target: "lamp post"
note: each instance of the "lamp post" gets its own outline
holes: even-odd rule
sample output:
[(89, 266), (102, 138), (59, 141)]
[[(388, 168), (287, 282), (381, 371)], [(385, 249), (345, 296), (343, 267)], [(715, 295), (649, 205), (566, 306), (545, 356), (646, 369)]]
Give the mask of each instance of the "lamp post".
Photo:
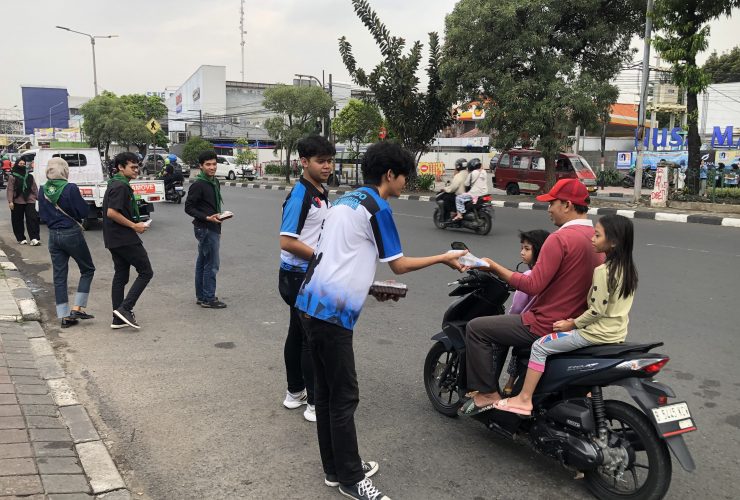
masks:
[(65, 104), (65, 101), (62, 101), (58, 103), (49, 108), (49, 128), (54, 128), (52, 124), (52, 110), (57, 107)]
[(92, 48), (93, 64), (94, 82), (94, 86), (95, 96), (98, 97), (98, 93), (97, 74), (96, 69), (95, 46), (95, 38), (111, 38), (118, 37), (118, 35), (107, 35), (103, 36), (95, 35), (90, 34), (73, 30), (69, 28), (61, 26), (56, 26), (56, 28), (83, 35), (89, 37), (91, 44)]

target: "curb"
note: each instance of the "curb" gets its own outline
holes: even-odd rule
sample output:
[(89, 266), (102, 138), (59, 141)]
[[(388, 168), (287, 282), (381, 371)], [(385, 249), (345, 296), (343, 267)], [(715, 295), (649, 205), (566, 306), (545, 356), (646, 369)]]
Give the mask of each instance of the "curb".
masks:
[[(96, 429), (85, 408), (80, 404), (74, 391), (69, 384), (64, 370), (55, 356), (53, 348), (40, 323), (41, 315), (33, 295), (17, 269), (4, 252), (0, 251), (0, 266), (3, 270), (8, 284), (19, 308), (21, 315), (12, 320), (20, 323), (28, 338), (33, 356), (41, 378), (46, 381), (49, 391), (70, 434), (82, 468), (91, 488), (91, 494), (98, 498), (130, 499), (130, 493), (111, 456), (109, 451)], [(0, 320), (8, 320), (3, 316)]]

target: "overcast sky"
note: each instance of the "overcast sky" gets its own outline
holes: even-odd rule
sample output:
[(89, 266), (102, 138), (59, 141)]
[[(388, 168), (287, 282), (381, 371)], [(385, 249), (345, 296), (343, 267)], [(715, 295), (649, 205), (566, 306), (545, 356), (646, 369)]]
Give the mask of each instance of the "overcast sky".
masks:
[[(74, 96), (93, 96), (91, 46), (88, 38), (54, 28), (58, 25), (97, 35), (116, 34), (119, 38), (96, 40), (99, 89), (107, 89), (119, 94), (159, 91), (180, 85), (202, 64), (225, 65), (227, 80), (240, 80), (241, 63), (239, 27), (240, 0), (129, 0), (125, 2), (106, 0), (2, 0), (5, 13), (15, 12), (19, 15), (3, 23), (4, 46), (0, 76), (0, 109), (21, 104), (20, 84), (63, 86)], [(356, 16), (349, 0), (246, 0), (246, 81), (290, 83), (295, 73), (311, 74), (321, 78), (322, 69), (333, 74), (335, 80), (348, 82), (349, 78), (338, 53), (337, 39), (345, 34), (355, 49), (355, 56), (362, 67), (371, 67), (379, 61), (379, 53), (370, 35)], [(393, 34), (426, 43), (429, 31), (444, 32), (444, 16), (453, 9), (456, 0), (371, 0), (371, 4)], [(740, 12), (735, 12), (735, 22), (725, 19), (713, 23), (709, 49), (700, 62), (713, 50), (721, 52), (740, 44), (740, 30), (736, 27)]]

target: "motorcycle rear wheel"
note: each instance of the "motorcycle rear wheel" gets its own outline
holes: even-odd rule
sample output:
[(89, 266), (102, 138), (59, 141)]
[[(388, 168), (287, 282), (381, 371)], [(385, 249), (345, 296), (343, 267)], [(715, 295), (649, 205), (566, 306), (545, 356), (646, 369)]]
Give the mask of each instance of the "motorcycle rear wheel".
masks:
[(439, 208), (436, 208), (433, 215), (433, 219), (435, 226), (439, 229), (446, 229), (446, 227), (443, 222), (442, 220), (442, 216), (441, 212)]
[(610, 400), (605, 402), (606, 416), (610, 444), (619, 440), (626, 441), (631, 461), (623, 476), (622, 484), (618, 484), (617, 476), (601, 468), (586, 472), (585, 475), (588, 489), (599, 499), (614, 500), (642, 500), (663, 499), (670, 485), (672, 473), (671, 458), (665, 441), (659, 438), (652, 424), (643, 413), (627, 403)]
[(424, 383), (427, 394), (435, 410), (449, 417), (456, 417), (462, 401), (457, 383), (460, 371), (460, 358), (458, 352), (447, 350), (442, 342), (436, 342), (432, 347), (426, 357), (423, 371)]
[(489, 234), (492, 228), (492, 217), (488, 212), (482, 211), (479, 217), (483, 220), (483, 224), (476, 229), (476, 233), (481, 235), (485, 235)]

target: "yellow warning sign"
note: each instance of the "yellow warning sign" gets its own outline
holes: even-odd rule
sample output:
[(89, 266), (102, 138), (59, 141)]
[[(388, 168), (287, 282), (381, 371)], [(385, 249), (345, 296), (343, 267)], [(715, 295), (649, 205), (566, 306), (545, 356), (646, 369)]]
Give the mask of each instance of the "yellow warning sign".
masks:
[(153, 118), (146, 123), (146, 127), (152, 134), (156, 134), (157, 132), (161, 130), (161, 125)]

